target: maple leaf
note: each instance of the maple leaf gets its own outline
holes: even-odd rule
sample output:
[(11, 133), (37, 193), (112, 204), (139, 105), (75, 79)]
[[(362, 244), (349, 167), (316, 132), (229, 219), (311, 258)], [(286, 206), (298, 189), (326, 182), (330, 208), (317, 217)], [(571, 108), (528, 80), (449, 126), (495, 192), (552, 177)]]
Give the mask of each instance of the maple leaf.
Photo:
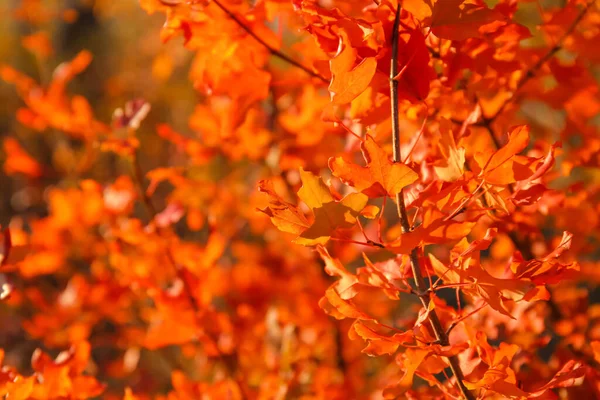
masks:
[(519, 350), (519, 346), (501, 343), (498, 349), (494, 349), (489, 344), (486, 335), (482, 332), (477, 332), (474, 340), (481, 357), (481, 361), (488, 366), (483, 375), (478, 381), (474, 382), (466, 380), (465, 385), (472, 390), (483, 388), (504, 394), (509, 398), (524, 398), (528, 394), (516, 385), (515, 372), (510, 367), (511, 361)]
[(42, 384), (38, 386), (36, 393), (44, 398), (49, 398), (58, 396), (65, 397), (71, 397), (70, 393), (76, 394), (76, 398), (85, 398), (96, 397), (100, 395), (104, 392), (106, 386), (97, 381), (94, 377), (81, 375), (88, 363), (90, 356), (91, 347), (88, 342), (83, 341), (74, 345), (67, 351), (61, 352), (54, 360), (47, 354), (39, 349), (34, 350), (31, 362), (33, 369), (44, 376)]
[(298, 235), (300, 234), (310, 227), (310, 224), (304, 215), (297, 207), (281, 198), (275, 191), (271, 182), (262, 180), (264, 181), (259, 182), (259, 190), (267, 194), (270, 200), (269, 205), (265, 210), (259, 210), (269, 216), (273, 224), (280, 230)]
[(319, 302), (319, 306), (327, 313), (337, 319), (349, 318), (363, 320), (374, 320), (374, 318), (364, 312), (350, 299), (343, 299), (334, 287), (329, 287), (326, 291), (326, 295)]
[(394, 259), (387, 260), (386, 262), (373, 263), (364, 253), (363, 258), (365, 266), (358, 269), (357, 274), (361, 279), (362, 282), (366, 282), (371, 286), (381, 288), (386, 295), (391, 299), (398, 300), (400, 292), (410, 292), (411, 290), (407, 282), (407, 278), (404, 273), (399, 267), (399, 263)]
[(357, 319), (352, 325), (348, 334), (350, 339), (361, 338), (367, 342), (367, 346), (362, 351), (362, 352), (371, 356), (377, 356), (387, 354), (394, 354), (401, 345), (410, 343), (414, 341), (414, 337), (411, 331), (396, 333), (390, 336), (379, 333), (373, 328), (366, 325), (367, 321)]
[(336, 276), (340, 278), (334, 285), (336, 292), (344, 299), (348, 299), (353, 297), (357, 294), (354, 288), (358, 283), (358, 278), (353, 274), (347, 271), (338, 259), (332, 258), (326, 248), (321, 245), (317, 245), (317, 250), (321, 258), (325, 263), (325, 272), (331, 276)]
[(321, 180), (311, 173), (302, 169), (301, 168), (300, 173), (303, 185), (298, 194), (300, 198), (310, 207), (314, 214), (315, 218), (311, 226), (303, 232), (294, 242), (305, 245), (323, 244), (328, 241), (334, 231), (338, 229), (347, 229), (353, 227), (356, 223), (357, 217), (365, 207), (368, 201), (368, 197), (360, 193), (353, 193), (349, 194), (340, 200), (336, 201), (325, 184)]
[(416, 18), (426, 25), (430, 25), (434, 34), (440, 38), (459, 41), (482, 36), (482, 28), (495, 23), (494, 29), (507, 24), (505, 16), (499, 12), (488, 8), (483, 1), (451, 0), (403, 0), (402, 5), (404, 9), (408, 11)]
[(4, 265), (7, 261), (11, 252), (12, 246), (12, 242), (10, 229), (7, 228), (2, 231), (0, 236), (1, 240), (0, 245), (0, 267)]
[(580, 363), (579, 363), (574, 360), (568, 360), (549, 382), (536, 390), (535, 392), (529, 393), (529, 397), (534, 398), (543, 396), (548, 390), (555, 388), (564, 388), (574, 386), (577, 380), (585, 375), (588, 368)]
[(423, 33), (419, 30), (410, 31), (410, 37), (406, 43), (402, 37), (400, 37), (398, 60), (400, 73), (393, 79), (398, 80), (398, 87), (399, 95), (413, 103), (417, 103), (425, 100), (429, 93), (431, 80), (435, 78), (435, 72), (430, 65), (430, 53), (427, 47)]
[(541, 181), (541, 178), (549, 172), (554, 164), (555, 160), (555, 153), (556, 147), (561, 147), (561, 143), (553, 144), (545, 157), (544, 157), (531, 175), (525, 179), (519, 180), (515, 186), (513, 193), (510, 198), (516, 205), (530, 205), (538, 202), (541, 198), (548, 190), (546, 186), (542, 183), (538, 183), (535, 181)]
[(280, 230), (298, 235), (294, 242), (306, 246), (326, 243), (334, 232), (340, 229), (352, 228), (356, 223), (358, 217), (367, 204), (369, 197), (360, 193), (351, 193), (339, 200), (332, 195), (329, 189), (320, 179), (310, 172), (301, 169), (300, 174), (303, 185), (298, 193), (300, 199), (313, 211), (314, 219), (312, 223), (308, 221), (298, 207), (287, 202), (277, 195), (270, 183), (263, 181), (259, 184), (259, 190), (269, 195), (270, 199), (269, 207), (261, 211), (269, 216), (271, 220)]
[(593, 352), (594, 358), (596, 361), (596, 362), (600, 363), (600, 341), (592, 341), (590, 344), (591, 347)]
[(383, 397), (387, 399), (396, 399), (405, 393), (412, 385), (413, 379), (416, 371), (424, 360), (431, 354), (430, 350), (419, 348), (407, 348), (405, 352), (402, 355), (403, 367), (404, 374), (400, 380), (395, 384), (384, 389), (383, 393)]
[(412, 249), (420, 245), (437, 244), (447, 243), (451, 241), (457, 241), (467, 236), (477, 223), (478, 218), (486, 214), (484, 210), (465, 211), (462, 218), (453, 218), (457, 211), (463, 209), (466, 201), (470, 198), (471, 194), (465, 191), (461, 181), (457, 181), (437, 193), (428, 197), (421, 205), (422, 223), (417, 227), (408, 232), (401, 234), (392, 241), (385, 244), (386, 248), (396, 253), (407, 254)]
[(42, 59), (46, 59), (54, 53), (52, 42), (48, 34), (44, 31), (40, 31), (22, 38), (23, 47), (25, 48), (38, 57)]
[(4, 150), (7, 156), (4, 165), (5, 172), (9, 175), (20, 173), (33, 178), (40, 177), (43, 172), (42, 166), (23, 149), (17, 140), (10, 138), (4, 138)]
[(510, 131), (508, 143), (504, 146), (492, 154), (476, 153), (475, 158), (481, 169), (479, 176), (485, 179), (486, 182), (497, 185), (504, 185), (512, 183), (519, 180), (519, 175), (524, 173), (529, 176), (529, 170), (527, 167), (525, 172), (519, 170), (520, 164), (515, 161), (519, 160), (515, 156), (526, 148), (529, 142), (529, 127), (524, 125), (515, 127)]
[(523, 300), (527, 294), (534, 288), (534, 284), (528, 280), (496, 278), (489, 273), (479, 263), (478, 252), (488, 248), (496, 234), (496, 230), (488, 230), (484, 238), (469, 244), (464, 240), (454, 247), (451, 265), (447, 267), (433, 255), (429, 254), (430, 261), (435, 273), (447, 283), (470, 283), (470, 286), (463, 287), (463, 292), (483, 298), (492, 308), (507, 316), (513, 318), (505, 306), (506, 300)]
[(386, 153), (375, 141), (369, 134), (361, 145), (362, 154), (368, 166), (362, 167), (347, 161), (343, 157), (331, 158), (329, 161), (329, 166), (334, 176), (338, 177), (345, 183), (355, 188), (370, 197), (377, 197), (388, 196), (394, 198), (405, 187), (415, 182), (418, 178), (418, 174), (409, 167), (404, 164), (391, 162)]
[(511, 271), (520, 279), (528, 279), (539, 285), (557, 283), (564, 279), (571, 278), (577, 275), (580, 269), (579, 263), (575, 262), (564, 264), (556, 260), (566, 251), (570, 248), (572, 241), (573, 234), (565, 231), (559, 244), (554, 251), (540, 260), (535, 259), (526, 261), (521, 258), (515, 257), (510, 267)]
[[(49, 28), (73, 23), (88, 6), (66, 9), (57, 2), (21, 1), (6, 14), (32, 33), (8, 44), (22, 44), (44, 68), (34, 79), (0, 64), (0, 78), (14, 85), (21, 100), (3, 96), (22, 130), (8, 120), (4, 143), (1, 216), (11, 228), (0, 234), (0, 295), (7, 327), (0, 340), (8, 344), (20, 330), (49, 349), (70, 348), (55, 357), (37, 349), (31, 358), (32, 376), (25, 376), (4, 362), (22, 363), (31, 342), (0, 352), (0, 398), (27, 399), (118, 397), (120, 387), (128, 400), (152, 398), (333, 398), (504, 398), (598, 397), (598, 311), (587, 299), (596, 282), (600, 149), (597, 71), (597, 0), (544, 1), (488, 0), (314, 1), (139, 0), (143, 9), (167, 15), (155, 43), (181, 35), (183, 48), (174, 43), (160, 50), (145, 39), (136, 45), (144, 51), (119, 54), (130, 46), (111, 46), (111, 60), (99, 60), (94, 72), (68, 84), (91, 64), (91, 53), (83, 51), (66, 63), (65, 46), (53, 46)], [(93, 106), (106, 115), (112, 100), (160, 83), (151, 107), (144, 101), (129, 102), (106, 123), (95, 120)], [(155, 358), (172, 353), (203, 361), (189, 378), (183, 371), (155, 368)], [(391, 162), (383, 144), (392, 134), (410, 165)], [(140, 22), (118, 8), (110, 7), (111, 21), (132, 27)], [(502, 132), (521, 118), (535, 123), (535, 143), (529, 144), (529, 128), (520, 125)], [(127, 377), (138, 376), (145, 382), (149, 371), (155, 383), (127, 388)], [(538, 255), (549, 232), (563, 232), (543, 256)], [(547, 362), (538, 355), (552, 338), (558, 346)], [(144, 130), (147, 119), (168, 118), (153, 134)], [(101, 85), (107, 96), (68, 96), (69, 89), (95, 94)], [(444, 303), (441, 293), (455, 290), (459, 306)], [(397, 211), (386, 199), (401, 195), (406, 207)], [(101, 149), (134, 161), (134, 171)], [(93, 78), (99, 67), (111, 72), (105, 83)], [(185, 105), (197, 101), (185, 132)], [(558, 137), (568, 145), (560, 153), (547, 139)], [(108, 394), (92, 373), (111, 378)], [(423, 299), (415, 294), (420, 272), (425, 283)], [(531, 29), (539, 31), (532, 46), (525, 45)], [(256, 192), (248, 183), (268, 176)], [(316, 245), (316, 252), (293, 244)], [(180, 51), (193, 51), (191, 63)], [(390, 86), (390, 67), (398, 71)], [(557, 56), (557, 49), (568, 51), (568, 57)], [(366, 163), (354, 152), (360, 146)], [(122, 55), (126, 62), (111, 66)]]
[(345, 104), (350, 102), (360, 95), (368, 86), (376, 72), (377, 62), (374, 57), (368, 57), (363, 59), (358, 65), (354, 66), (357, 55), (357, 51), (348, 44), (344, 44), (343, 35), (340, 38), (338, 54), (330, 61), (330, 68), (332, 72), (332, 79), (329, 88), (333, 104)]

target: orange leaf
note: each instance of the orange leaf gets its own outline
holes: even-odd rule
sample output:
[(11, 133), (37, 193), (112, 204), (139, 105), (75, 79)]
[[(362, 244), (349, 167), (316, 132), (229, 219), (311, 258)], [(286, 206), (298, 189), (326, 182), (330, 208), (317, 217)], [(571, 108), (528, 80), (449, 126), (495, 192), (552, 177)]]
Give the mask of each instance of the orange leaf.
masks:
[(33, 158), (26, 153), (17, 140), (10, 138), (6, 138), (4, 141), (4, 150), (6, 154), (6, 159), (4, 165), (4, 169), (7, 175), (20, 174), (35, 178), (42, 176), (42, 166)]
[(368, 197), (360, 193), (350, 193), (339, 201), (336, 201), (327, 187), (322, 180), (311, 173), (302, 169), (300, 171), (301, 179), (303, 184), (298, 193), (299, 197), (313, 210), (315, 217), (313, 224), (294, 241), (299, 244), (306, 245), (323, 244), (327, 242), (334, 231), (338, 229), (347, 229), (353, 227), (356, 223), (357, 218), (368, 203)]
[(347, 44), (344, 45), (341, 36), (338, 54), (330, 62), (330, 66), (333, 76), (329, 88), (333, 104), (345, 104), (350, 102), (360, 95), (367, 88), (375, 73), (377, 66), (377, 60), (373, 57), (364, 58), (356, 67), (354, 65), (358, 52)]
[(313, 209), (315, 216), (314, 222), (309, 229), (306, 230), (294, 241), (299, 244), (306, 245), (323, 244), (328, 241), (333, 232), (338, 229), (347, 229), (352, 227), (356, 224), (357, 218), (368, 202), (368, 197), (360, 193), (351, 193), (338, 202), (332, 202), (326, 203), (321, 207)]
[(362, 351), (362, 352), (371, 356), (374, 356), (386, 354), (393, 354), (401, 344), (412, 342), (413, 337), (413, 333), (409, 331), (395, 334), (391, 336), (387, 336), (379, 333), (366, 325), (361, 320), (356, 320), (353, 324), (351, 329), (348, 334), (351, 339), (360, 337), (367, 342), (367, 346)]
[(404, 375), (396, 384), (385, 389), (383, 393), (384, 398), (389, 399), (393, 399), (398, 398), (411, 388), (413, 382), (414, 374), (421, 364), (430, 353), (429, 350), (417, 348), (407, 348), (402, 356), (404, 369), (403, 367)]
[(490, 156), (484, 164), (481, 153), (476, 154), (476, 159), (480, 166), (483, 165), (482, 170), (479, 175), (485, 179), (488, 183), (499, 185), (503, 185), (515, 182), (519, 178), (515, 177), (514, 167), (518, 164), (514, 163), (510, 160), (527, 147), (529, 140), (529, 130), (528, 126), (523, 125), (513, 128), (509, 134), (509, 142)]
[(25, 48), (31, 52), (36, 56), (42, 59), (46, 59), (53, 54), (53, 48), (51, 40), (46, 32), (40, 31), (22, 38), (22, 43)]
[(269, 182), (263, 180), (259, 184), (259, 190), (268, 194), (270, 198), (269, 206), (261, 211), (268, 215), (273, 223), (282, 231), (299, 235), (293, 242), (307, 246), (327, 243), (335, 230), (352, 228), (356, 223), (358, 217), (367, 204), (368, 197), (360, 193), (351, 193), (338, 201), (333, 196), (322, 180), (311, 173), (301, 169), (300, 174), (303, 184), (298, 193), (299, 197), (310, 207), (314, 214), (314, 220), (311, 224), (297, 206), (287, 202), (277, 195)]
[(344, 267), (338, 259), (332, 258), (326, 248), (321, 245), (317, 245), (317, 250), (321, 258), (325, 263), (325, 272), (330, 276), (337, 276), (341, 278), (334, 285), (335, 289), (342, 299), (348, 299), (356, 296), (356, 291), (352, 289), (358, 282), (358, 278), (353, 274), (349, 273)]
[(6, 263), (9, 257), (12, 246), (11, 234), (9, 228), (6, 228), (0, 235), (0, 267)]
[(594, 358), (599, 364), (600, 362), (600, 341), (592, 341), (590, 344), (592, 348), (594, 356)]
[(310, 224), (302, 212), (295, 206), (282, 199), (275, 191), (271, 182), (267, 181), (261, 181), (259, 184), (259, 190), (269, 195), (270, 201), (268, 208), (261, 210), (264, 213), (269, 216), (273, 224), (279, 229), (283, 231), (299, 235), (300, 234), (310, 227)]
[(334, 176), (338, 177), (345, 183), (355, 188), (370, 197), (377, 197), (388, 196), (394, 198), (403, 188), (418, 180), (418, 175), (412, 169), (404, 164), (391, 162), (388, 157), (386, 152), (378, 145), (369, 134), (361, 146), (363, 156), (367, 164), (365, 168), (347, 161), (340, 157), (329, 159), (329, 166)]
[(554, 388), (575, 386), (576, 380), (585, 375), (587, 367), (573, 360), (568, 360), (563, 366), (548, 383), (534, 391), (536, 392), (530, 393), (529, 397), (532, 398), (543, 396), (547, 391)]
[(328, 312), (328, 308), (326, 302), (322, 300), (319, 304), (324, 310), (338, 319), (350, 318), (364, 320), (373, 320), (373, 318), (358, 309), (352, 300), (346, 300), (342, 299), (333, 286), (327, 289), (325, 297), (324, 297), (337, 313), (335, 314)]

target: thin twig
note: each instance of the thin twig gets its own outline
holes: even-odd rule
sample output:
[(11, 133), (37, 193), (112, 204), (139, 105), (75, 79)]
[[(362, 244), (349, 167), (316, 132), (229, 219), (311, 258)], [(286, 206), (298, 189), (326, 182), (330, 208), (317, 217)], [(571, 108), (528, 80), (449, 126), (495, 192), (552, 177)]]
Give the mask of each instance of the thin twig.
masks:
[[(512, 96), (506, 99), (497, 111), (490, 117), (486, 117), (482, 112), (481, 122), (473, 125), (479, 125), (486, 128), (496, 150), (502, 147), (501, 142), (496, 136), (492, 125), (495, 121), (515, 98), (515, 94), (530, 80), (534, 77), (539, 69), (547, 62), (560, 50), (565, 39), (573, 33), (579, 23), (584, 17), (591, 7), (594, 2), (590, 0), (577, 16), (573, 22), (561, 37), (547, 53), (536, 62), (523, 76), (517, 84)], [(531, 244), (529, 238), (525, 237), (521, 240), (515, 231), (512, 231), (507, 234), (516, 247), (526, 259), (532, 259), (534, 256), (531, 250)], [(480, 98), (475, 93), (475, 101), (482, 110)], [(514, 194), (514, 189), (511, 184), (507, 186), (510, 193)], [(452, 121), (456, 123), (462, 123), (462, 121)], [(483, 201), (487, 208), (485, 198)]]
[(212, 3), (214, 3), (245, 31), (264, 47), (273, 55), (290, 64), (302, 70), (309, 75), (320, 80), (325, 83), (329, 84), (329, 80), (318, 73), (303, 65), (296, 60), (269, 45), (266, 41), (261, 38), (254, 32), (235, 14), (226, 7), (218, 0), (213, 0)]
[[(497, 118), (515, 98), (515, 93), (519, 91), (528, 81), (535, 77), (537, 71), (557, 53), (562, 47), (564, 40), (570, 36), (587, 13), (595, 1), (592, 0), (582, 9), (573, 22), (558, 41), (554, 45), (534, 66), (529, 69), (518, 83), (512, 97), (505, 100), (493, 116), (486, 118), (482, 113), (482, 123), (488, 132), (496, 148), (499, 149), (501, 145), (495, 135), (492, 125)], [(517, 250), (522, 254), (525, 259), (533, 259), (534, 255), (531, 249), (531, 240), (526, 236), (521, 239), (515, 231), (510, 231), (508, 235)], [(550, 299), (546, 302), (551, 311), (550, 315), (550, 319), (556, 321), (563, 319), (558, 306), (553, 299), (552, 288), (547, 288), (550, 293)], [(508, 185), (509, 192), (514, 193), (514, 189), (512, 185)], [(480, 99), (476, 98), (476, 102), (480, 103)], [(574, 352), (577, 357), (581, 355)]]
[[(401, 162), (399, 115), (399, 106), (398, 81), (394, 79), (398, 73), (398, 51), (400, 16), (400, 4), (398, 3), (395, 16), (392, 35), (392, 49), (390, 75), (390, 89), (393, 145), (393, 161), (397, 163)], [(416, 247), (410, 251), (410, 259), (414, 282), (417, 294), (423, 306), (427, 308), (430, 302), (429, 286), (424, 279), (421, 271), (419, 257), (419, 249)], [(457, 385), (464, 397), (469, 400), (475, 400), (475, 396), (467, 389), (464, 383), (464, 374), (460, 366), (459, 361), (457, 356), (452, 356), (447, 358), (452, 372), (457, 380)], [(428, 318), (436, 337), (441, 346), (449, 346), (449, 340), (437, 314), (435, 308), (429, 312)], [(397, 209), (403, 233), (410, 232), (410, 226), (404, 200), (403, 190), (396, 195)]]
[(450, 335), (451, 331), (461, 322), (477, 313), (484, 308), (490, 304), (486, 303), (481, 306), (461, 317), (457, 320), (453, 322), (447, 330), (445, 335)]
[(350, 243), (363, 246), (382, 248), (386, 248), (383, 244), (373, 241), (367, 238), (367, 241), (359, 241), (351, 239), (334, 237), (330, 237), (330, 240), (335, 241), (343, 242), (346, 243)]

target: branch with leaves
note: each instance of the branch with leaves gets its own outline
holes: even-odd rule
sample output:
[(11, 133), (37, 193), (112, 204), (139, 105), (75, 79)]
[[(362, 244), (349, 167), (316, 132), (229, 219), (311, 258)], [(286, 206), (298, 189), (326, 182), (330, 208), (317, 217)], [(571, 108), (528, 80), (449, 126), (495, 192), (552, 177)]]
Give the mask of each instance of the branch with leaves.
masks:
[[(0, 64), (0, 79), (15, 87), (2, 95), (1, 121), (6, 121), (2, 158), (4, 188), (0, 197), (0, 298), (5, 331), (0, 334), (0, 393), (11, 398), (120, 398), (134, 400), (157, 397), (229, 399), (314, 398), (508, 399), (600, 397), (600, 323), (597, 304), (600, 187), (594, 184), (600, 164), (597, 118), (600, 113), (596, 72), (600, 11), (595, 1), (537, 2), (461, 0), (239, 2), (231, 0), (144, 0), (138, 4), (147, 12), (165, 15), (164, 26), (155, 28), (127, 7), (79, 4), (76, 12), (60, 2), (17, 1), (7, 14), (28, 30), (10, 38), (8, 65)], [(68, 36), (96, 13), (111, 17), (98, 19), (95, 38)], [(71, 42), (91, 47), (66, 62), (57, 29)], [(130, 100), (106, 122), (100, 116), (132, 92), (148, 100)], [(40, 82), (19, 71), (36, 71), (36, 66), (57, 67)]]
[[(391, 49), (392, 53), (390, 71), (390, 91), (392, 123), (393, 153), (393, 161), (396, 163), (402, 163), (400, 144), (401, 138), (399, 120), (399, 106), (398, 83), (397, 79), (398, 71), (398, 39), (400, 24), (400, 4), (398, 4), (395, 15), (391, 42), (392, 46)], [(431, 303), (431, 299), (429, 293), (429, 288), (423, 277), (419, 257), (419, 249), (416, 247), (410, 251), (410, 261), (414, 282), (418, 296), (425, 309), (429, 309)], [(447, 358), (451, 369), (457, 381), (457, 385), (465, 399), (476, 399), (473, 395), (466, 387), (464, 383), (465, 378), (460, 366), (459, 361), (457, 356), (452, 356)], [(442, 325), (434, 308), (429, 313), (428, 318), (439, 344), (444, 347), (450, 344), (446, 330)], [(406, 209), (404, 197), (404, 189), (396, 194), (396, 199), (398, 214), (403, 233), (406, 234), (412, 230)]]

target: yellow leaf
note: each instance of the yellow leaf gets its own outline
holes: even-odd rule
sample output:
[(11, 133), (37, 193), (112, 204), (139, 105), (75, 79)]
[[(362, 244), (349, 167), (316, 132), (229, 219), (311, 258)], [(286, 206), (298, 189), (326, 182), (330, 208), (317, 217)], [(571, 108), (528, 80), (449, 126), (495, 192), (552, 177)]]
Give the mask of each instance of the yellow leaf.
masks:
[(311, 209), (321, 207), (326, 203), (334, 201), (334, 199), (329, 190), (322, 180), (310, 172), (303, 170), (305, 169), (300, 168), (300, 174), (303, 185), (298, 192), (298, 195)]

